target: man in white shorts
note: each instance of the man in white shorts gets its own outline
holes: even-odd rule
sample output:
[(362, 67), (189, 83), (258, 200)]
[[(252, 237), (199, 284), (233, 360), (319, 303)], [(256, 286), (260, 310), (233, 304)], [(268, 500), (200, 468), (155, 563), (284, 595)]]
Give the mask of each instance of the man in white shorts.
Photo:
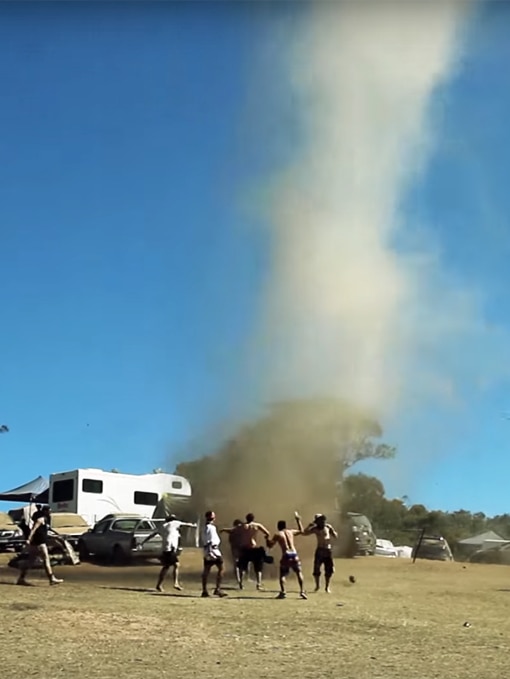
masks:
[(208, 511), (205, 515), (205, 522), (202, 539), (203, 539), (203, 548), (204, 556), (203, 561), (202, 584), (202, 598), (210, 597), (207, 587), (208, 580), (211, 569), (214, 565), (217, 569), (216, 585), (213, 594), (220, 597), (225, 597), (226, 593), (222, 591), (221, 586), (224, 569), (224, 562), (220, 547), (220, 539), (217, 528), (215, 524), (216, 517), (214, 511)]

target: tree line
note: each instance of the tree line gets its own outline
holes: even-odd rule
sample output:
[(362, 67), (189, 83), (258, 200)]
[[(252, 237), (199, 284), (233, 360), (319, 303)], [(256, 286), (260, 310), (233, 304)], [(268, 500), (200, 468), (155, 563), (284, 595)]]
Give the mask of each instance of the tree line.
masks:
[(488, 517), (482, 512), (471, 512), (465, 509), (449, 512), (438, 510), (430, 510), (422, 504), (409, 505), (405, 498), (399, 499), (390, 499), (386, 497), (384, 487), (381, 481), (374, 477), (359, 473), (346, 476), (343, 484), (344, 510), (362, 513), (369, 517), (377, 537), (388, 539), (398, 545), (412, 545), (418, 533), (423, 529), (429, 534), (444, 536), (454, 551), (457, 541), (488, 531), (494, 531), (503, 538), (510, 539), (510, 514)]

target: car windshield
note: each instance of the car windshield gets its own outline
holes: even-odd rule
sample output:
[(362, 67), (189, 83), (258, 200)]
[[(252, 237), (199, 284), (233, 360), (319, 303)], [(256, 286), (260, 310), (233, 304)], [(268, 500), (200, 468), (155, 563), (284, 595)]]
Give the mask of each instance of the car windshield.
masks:
[(369, 530), (371, 529), (371, 525), (369, 521), (366, 517), (362, 516), (352, 516), (351, 519), (352, 522), (355, 526)]
[(424, 538), (421, 545), (433, 547), (445, 548), (445, 544), (443, 540), (435, 538)]

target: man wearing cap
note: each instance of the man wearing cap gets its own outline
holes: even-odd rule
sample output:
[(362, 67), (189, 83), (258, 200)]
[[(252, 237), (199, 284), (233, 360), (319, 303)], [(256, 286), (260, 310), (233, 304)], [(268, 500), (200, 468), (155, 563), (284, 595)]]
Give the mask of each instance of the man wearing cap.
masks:
[[(330, 582), (334, 572), (334, 565), (331, 542), (333, 538), (337, 539), (337, 534), (333, 527), (327, 523), (327, 519), (325, 515), (321, 514), (316, 514), (313, 521), (303, 530), (303, 535), (315, 535), (317, 542), (314, 558), (313, 576), (315, 580), (315, 592), (319, 591), (320, 587), (320, 583), (321, 569), (324, 568), (325, 584), (325, 592), (330, 593)], [(302, 531), (301, 521), (298, 516), (298, 525)]]
[(175, 514), (170, 514), (166, 518), (163, 524), (160, 525), (138, 545), (140, 550), (146, 542), (159, 534), (162, 539), (162, 553), (160, 559), (162, 565), (156, 586), (156, 591), (163, 592), (163, 582), (170, 567), (173, 567), (173, 572), (174, 588), (180, 591), (182, 588), (179, 582), (179, 556), (181, 551), (180, 546), (180, 531), (181, 527), (196, 527), (196, 524), (188, 523), (177, 520)]
[(207, 586), (210, 570), (214, 565), (217, 569), (216, 585), (213, 594), (220, 597), (226, 596), (226, 593), (222, 591), (221, 586), (224, 568), (224, 563), (222, 554), (220, 548), (220, 538), (217, 528), (215, 524), (216, 516), (212, 510), (205, 513), (205, 523), (202, 536), (204, 553), (202, 579), (202, 598), (210, 597)]

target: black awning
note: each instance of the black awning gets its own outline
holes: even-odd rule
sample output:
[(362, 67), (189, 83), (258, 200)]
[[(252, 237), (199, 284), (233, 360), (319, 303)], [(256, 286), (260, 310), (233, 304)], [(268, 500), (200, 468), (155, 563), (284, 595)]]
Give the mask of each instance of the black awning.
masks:
[(49, 498), (49, 484), (48, 480), (41, 476), (23, 485), (13, 489), (0, 493), (0, 501), (22, 502), (22, 503), (34, 501), (42, 503), (47, 503)]

